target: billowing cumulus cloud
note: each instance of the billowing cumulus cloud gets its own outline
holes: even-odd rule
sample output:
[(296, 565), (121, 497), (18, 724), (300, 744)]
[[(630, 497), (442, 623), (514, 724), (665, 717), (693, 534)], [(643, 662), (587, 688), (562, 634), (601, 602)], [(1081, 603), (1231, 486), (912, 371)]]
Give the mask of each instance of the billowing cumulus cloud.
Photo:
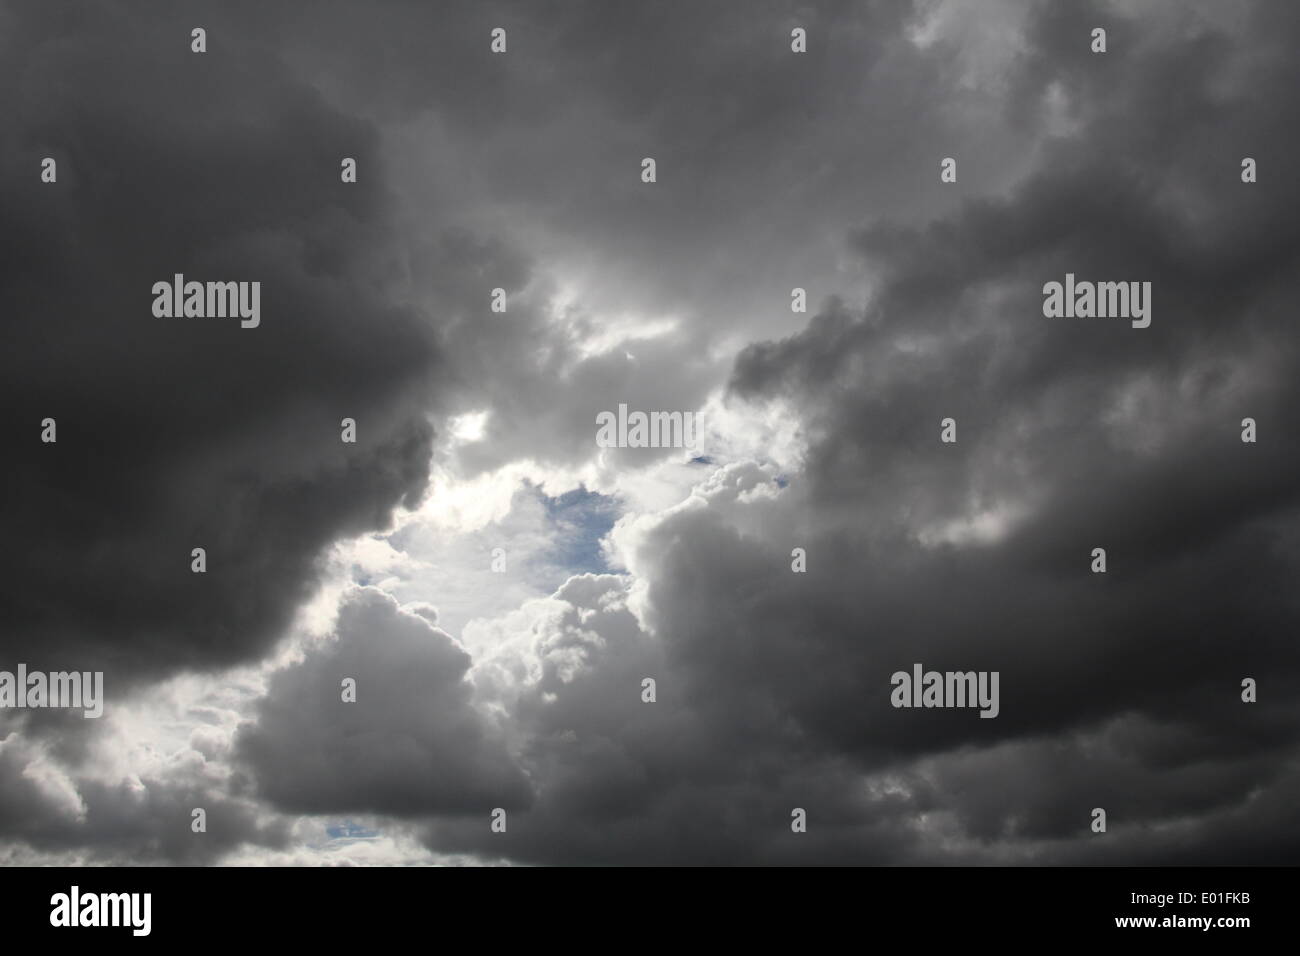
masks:
[(29, 864), (34, 861), (126, 865), (171, 863), (193, 865), (217, 863), (229, 852), (242, 849), (263, 852), (288, 847), (289, 832), (285, 819), (258, 806), (216, 761), (210, 763), (198, 749), (182, 748), (145, 771), (109, 777), (85, 766), (70, 771), (46, 743), (32, 743), (10, 727), (0, 742), (0, 838), (5, 844), (0, 859), (9, 864)]
[(238, 736), (237, 747), (255, 774), (259, 791), (280, 809), (302, 813), (456, 814), (480, 811), (486, 806), (526, 806), (531, 796), (525, 777), (515, 766), (486, 719), (472, 708), (470, 684), (464, 679), (471, 662), (468, 654), (426, 618), (424, 608), (407, 613), (382, 591), (362, 588), (349, 597), (341, 608), (335, 636), (306, 651), (304, 660), (273, 676), (251, 724)]

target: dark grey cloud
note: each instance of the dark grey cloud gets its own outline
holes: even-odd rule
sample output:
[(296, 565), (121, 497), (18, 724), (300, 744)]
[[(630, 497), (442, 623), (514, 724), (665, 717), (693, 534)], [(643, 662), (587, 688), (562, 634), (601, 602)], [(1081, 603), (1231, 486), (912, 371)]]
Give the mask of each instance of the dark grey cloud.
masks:
[[(385, 525), (394, 506), (417, 501), (426, 483), (434, 432), (426, 417), (442, 361), (428, 317), (384, 293), (393, 276), (392, 196), (375, 175), (345, 187), (339, 180), (340, 158), (354, 155), (366, 169), (379, 141), (373, 125), (335, 110), (257, 43), (239, 42), (179, 7), (144, 18), (131, 4), (73, 10), (60, 5), (10, 4), (4, 7), (0, 211), (6, 230), (0, 289), (6, 316), (0, 371), (6, 470), (0, 517), (7, 545), (0, 564), (3, 668), (103, 670), (110, 714), (143, 685), (183, 670), (211, 670), (264, 657), (316, 585), (318, 556), (333, 540)], [(107, 746), (95, 723), (32, 710), (11, 733), (0, 774), (3, 837), (40, 850), (99, 860), (209, 862), (239, 845), (284, 846), (284, 828), (226, 787), (185, 772), (114, 783), (86, 766), (92, 747)], [(177, 273), (190, 279), (261, 281), (261, 325), (241, 330), (237, 319), (154, 318), (152, 285)], [(211, 30), (207, 55), (190, 53), (190, 28)], [(346, 416), (358, 421), (358, 444), (342, 444), (339, 423)], [(190, 833), (192, 807), (208, 809), (209, 833)], [(40, 182), (41, 160), (49, 155), (59, 164), (57, 184)], [(41, 421), (57, 419), (58, 443), (41, 444)], [(207, 551), (207, 574), (189, 570), (194, 547)], [(53, 783), (38, 788), (31, 774), (42, 765)]]
[[(374, 175), (346, 187), (339, 178), (341, 157), (371, 158), (378, 142), (373, 126), (335, 111), (262, 50), (214, 32), (204, 57), (189, 52), (190, 18), (178, 10), (142, 21), (123, 7), (105, 6), (68, 20), (55, 6), (17, 5), (8, 9), (4, 56), (10, 80), (4, 84), (3, 212), (9, 248), (0, 278), (7, 313), (3, 376), (5, 446), (12, 450), (3, 505), (5, 660), (46, 668), (105, 669), (113, 694), (148, 676), (255, 659), (266, 651), (314, 584), (316, 555), (335, 538), (383, 525), (395, 505), (417, 501), (426, 481), (433, 431), (425, 416), (441, 361), (427, 318), (382, 292), (394, 267), (388, 221), (393, 201)], [(261, 281), (261, 327), (241, 330), (236, 319), (154, 318), (152, 284), (178, 273), (193, 279)], [(39, 181), (40, 160), (49, 155), (60, 164), (57, 184)], [(58, 420), (58, 444), (40, 444), (40, 423), (47, 416)], [(207, 548), (208, 573), (192, 574), (189, 555), (193, 547)], [(359, 422), (356, 446), (338, 440), (343, 417)]]
[[(1048, 847), (1036, 859), (1246, 862), (1293, 852), (1300, 834), (1267, 814), (1251, 834), (1248, 805), (1294, 800), (1296, 654), (1292, 642), (1300, 463), (1288, 424), (1300, 402), (1291, 314), (1299, 244), (1294, 221), (1294, 184), (1280, 178), (1260, 188), (1239, 182), (1241, 156), (1286, 156), (1295, 146), (1294, 125), (1282, 121), (1296, 79), (1294, 61), (1271, 42), (1216, 35), (1169, 37), (1124, 20), (1105, 61), (1079, 54), (1079, 29), (1098, 18), (1063, 13), (1064, 6), (1044, 7), (1032, 25), (1024, 95), (1061, 83), (1083, 121), (1077, 134), (1044, 150), (1041, 169), (1006, 199), (975, 201), (924, 228), (870, 225), (855, 240), (881, 279), (867, 314), (833, 307), (790, 339), (752, 347), (738, 357), (733, 392), (756, 401), (783, 395), (803, 410), (814, 438), (802, 501), (824, 525), (813, 538), (815, 596), (782, 574), (777, 543), (765, 561), (715, 531), (683, 544), (693, 555), (710, 546), (714, 580), (686, 573), (658, 605), (691, 654), (719, 630), (703, 609), (714, 593), (758, 594), (741, 616), (760, 630), (744, 642), (749, 654), (773, 657), (760, 697), (869, 763), (1016, 738), (1026, 743), (937, 762), (945, 807), (980, 839), (1042, 836), (1086, 842), (1086, 811), (1096, 804), (1144, 825), (1194, 818), (1177, 847), (1157, 839), (1117, 840), (1089, 853)], [(882, 694), (861, 695), (913, 660), (939, 667), (1000, 669), (1003, 713), (996, 721), (972, 722), (890, 710)], [(1069, 271), (1086, 278), (1151, 279), (1155, 318), (1140, 332), (1113, 320), (1046, 320), (1041, 313), (1041, 284)], [(925, 546), (915, 531), (1002, 506), (1024, 509), (1002, 538), (983, 546)], [(1084, 747), (1078, 735), (1126, 715), (1142, 715), (1145, 747), (1108, 737)], [(1295, 15), (1261, 4), (1245, 16), (1252, 32), (1296, 34)], [(1238, 697), (1245, 675), (1269, 682), (1276, 695), (1248, 707)], [(1269, 421), (1273, 437), (1254, 446), (1240, 442), (1240, 420)], [(1098, 545), (1110, 551), (1107, 577), (1089, 574), (1088, 555)], [(776, 664), (790, 647), (813, 665), (800, 673)], [(958, 420), (958, 444), (938, 442), (940, 418)], [(689, 673), (717, 692), (718, 679), (704, 658)], [(769, 621), (799, 621), (797, 645)], [(840, 529), (830, 516), (857, 516)]]
[[(1300, 462), (1288, 431), (1300, 402), (1292, 321), (1297, 257), (1294, 108), (1298, 14), (1282, 3), (1241, 4), (1231, 17), (1204, 5), (990, 4), (993, 41), (964, 14), (924, 39), (937, 4), (491, 4), (273, 5), (187, 5), (142, 20), (111, 4), (71, 18), (52, 6), (5, 7), (0, 102), (14, 119), (0, 139), (0, 207), (10, 241), (0, 274), (11, 346), (0, 355), (8, 448), (27, 448), (7, 470), (4, 656), (38, 666), (108, 669), (117, 686), (264, 658), (316, 585), (321, 551), (420, 499), (436, 448), (430, 417), (488, 409), (485, 442), (456, 450), (462, 475), (525, 459), (570, 466), (591, 458), (595, 413), (618, 405), (695, 408), (725, 378), (736, 409), (784, 402), (801, 420), (808, 456), (787, 484), (752, 462), (728, 463), (683, 507), (618, 528), (634, 578), (580, 574), (467, 649), (413, 608), (366, 589), (344, 604), (337, 632), (273, 677), (229, 754), (237, 769), (222, 787), (198, 772), (111, 786), (81, 767), (94, 740), (57, 716), (36, 714), (0, 746), (0, 837), (51, 853), (207, 862), (238, 846), (285, 847), (287, 814), (368, 814), (442, 852), (538, 863), (1263, 863), (1294, 857), (1298, 677), (1294, 640)], [(263, 281), (263, 327), (151, 317), (149, 286), (173, 274)], [(1001, 715), (890, 708), (889, 675), (918, 661), (934, 669), (1001, 671)], [(1153, 282), (1154, 323), (1043, 318), (1041, 286), (1064, 275)], [(620, 313), (680, 321), (672, 333), (593, 348)], [(188, 843), (187, 805), (215, 807), (218, 840)], [(801, 330), (787, 304), (795, 284), (826, 305)], [(49, 752), (79, 771), (66, 778), (29, 773)], [(648, 191), (635, 179), (641, 156), (658, 157), (661, 181)], [(960, 185), (938, 183), (938, 158), (959, 157)], [(809, 28), (810, 54), (787, 54), (792, 25)], [(337, 182), (342, 155), (362, 161), (357, 186)], [(188, 29), (209, 28), (207, 57), (188, 54)], [(491, 57), (487, 32), (508, 28), (510, 55)], [(36, 177), (43, 155), (60, 160), (57, 188)], [(44, 416), (59, 418), (59, 445), (37, 443)], [(359, 420), (357, 447), (337, 442), (343, 415)], [(1087, 832), (1092, 807), (1107, 807), (1111, 833)], [(1111, 31), (1104, 58), (1087, 51), (1094, 25)], [(193, 546), (208, 548), (208, 575), (189, 574)], [(490, 808), (508, 808), (508, 833), (489, 832)], [(1108, 574), (1087, 571), (1095, 546), (1109, 549)], [(1243, 676), (1259, 680), (1259, 704), (1239, 701)], [(341, 677), (359, 679), (358, 703), (339, 701)], [(1245, 155), (1260, 161), (1258, 184), (1238, 180)], [(1238, 440), (1244, 416), (1260, 422), (1257, 445)], [(486, 308), (495, 286), (509, 291), (507, 315)], [(791, 808), (808, 810), (809, 833), (790, 833)], [(958, 419), (958, 444), (938, 442), (945, 416)], [(789, 572), (794, 546), (808, 549), (808, 574)], [(644, 676), (658, 679), (657, 703), (639, 700)], [(563, 316), (552, 315), (556, 294), (577, 289)], [(623, 470), (654, 458), (609, 456)]]

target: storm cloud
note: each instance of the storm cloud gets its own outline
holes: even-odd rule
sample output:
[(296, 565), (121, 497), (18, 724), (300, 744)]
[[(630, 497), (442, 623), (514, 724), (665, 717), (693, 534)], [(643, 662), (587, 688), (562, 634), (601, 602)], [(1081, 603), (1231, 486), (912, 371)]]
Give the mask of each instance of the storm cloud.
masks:
[[(1293, 318), (1300, 249), (1293, 155), (1300, 13), (1281, 3), (821, 3), (338, 3), (181, 5), (145, 15), (125, 2), (68, 15), (56, 5), (7, 4), (0, 15), (0, 102), (10, 120), (0, 138), (6, 473), (3, 666), (107, 671), (104, 727), (49, 711), (7, 715), (0, 744), (0, 834), (7, 860), (325, 861), (318, 830), (376, 842), (366, 859), (551, 864), (1248, 864), (1289, 862), (1300, 848), (1295, 577), (1300, 570), (1300, 359)], [(261, 281), (262, 322), (152, 316), (152, 283), (185, 278)], [(599, 449), (595, 415), (619, 407), (707, 412), (700, 449)], [(1066, 278), (1151, 283), (1152, 322), (1045, 316), (1043, 285)], [(891, 674), (926, 669), (1000, 674), (999, 712), (891, 706)], [(189, 839), (192, 807), (212, 810), (211, 841)], [(208, 29), (208, 53), (189, 52), (192, 27)], [(641, 158), (657, 158), (658, 181), (640, 182)], [(490, 52), (492, 28), (508, 31), (508, 52)], [(342, 158), (358, 159), (357, 182), (340, 181)], [(792, 28), (808, 30), (807, 54), (791, 51)], [(58, 443), (40, 442), (44, 418), (57, 419)], [(193, 547), (207, 549), (207, 572), (190, 572)], [(58, 161), (58, 183), (40, 181), (45, 156)], [(357, 443), (340, 441), (342, 418), (357, 420)]]

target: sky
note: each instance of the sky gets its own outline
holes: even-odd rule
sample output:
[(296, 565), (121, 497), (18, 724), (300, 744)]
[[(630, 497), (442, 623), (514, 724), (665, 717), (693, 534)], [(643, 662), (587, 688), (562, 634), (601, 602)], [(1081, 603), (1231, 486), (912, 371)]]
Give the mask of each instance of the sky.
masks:
[[(0, 670), (103, 672), (105, 713), (0, 706), (0, 863), (111, 865), (1155, 865), (1288, 863), (1300, 855), (1300, 652), (1295, 637), (1300, 546), (1300, 339), (1294, 333), (1300, 197), (1286, 163), (1297, 144), (1300, 8), (1280, 2), (1046, 0), (406, 2), (0, 2), (0, 281), (5, 494), (0, 499)], [(999, 712), (895, 706), (893, 676), (914, 666), (1000, 675)], [(1044, 286), (1066, 278), (1150, 283), (1151, 322), (1044, 315)], [(154, 314), (151, 288), (174, 277), (261, 283), (260, 321)], [(697, 414), (694, 447), (601, 447), (596, 416), (620, 408)]]

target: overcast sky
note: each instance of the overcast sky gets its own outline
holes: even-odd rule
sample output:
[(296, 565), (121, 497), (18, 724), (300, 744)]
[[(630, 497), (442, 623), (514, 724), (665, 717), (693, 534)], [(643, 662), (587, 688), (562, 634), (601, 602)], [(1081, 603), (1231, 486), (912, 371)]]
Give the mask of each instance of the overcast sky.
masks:
[[(0, 281), (5, 493), (0, 500), (0, 669), (103, 671), (104, 717), (52, 709), (0, 709), (0, 863), (329, 864), (1223, 864), (1294, 862), (1299, 852), (1300, 339), (1297, 335), (1299, 7), (1285, 2), (983, 0), (592, 2), (0, 3)], [(1000, 674), (1000, 713), (891, 707), (891, 675), (913, 667)], [(153, 315), (151, 287), (180, 273), (188, 279), (261, 282), (261, 321)], [(1151, 282), (1152, 322), (1043, 316), (1043, 284), (1079, 279)], [(618, 406), (700, 413), (704, 432), (695, 448), (599, 448), (595, 416)]]

